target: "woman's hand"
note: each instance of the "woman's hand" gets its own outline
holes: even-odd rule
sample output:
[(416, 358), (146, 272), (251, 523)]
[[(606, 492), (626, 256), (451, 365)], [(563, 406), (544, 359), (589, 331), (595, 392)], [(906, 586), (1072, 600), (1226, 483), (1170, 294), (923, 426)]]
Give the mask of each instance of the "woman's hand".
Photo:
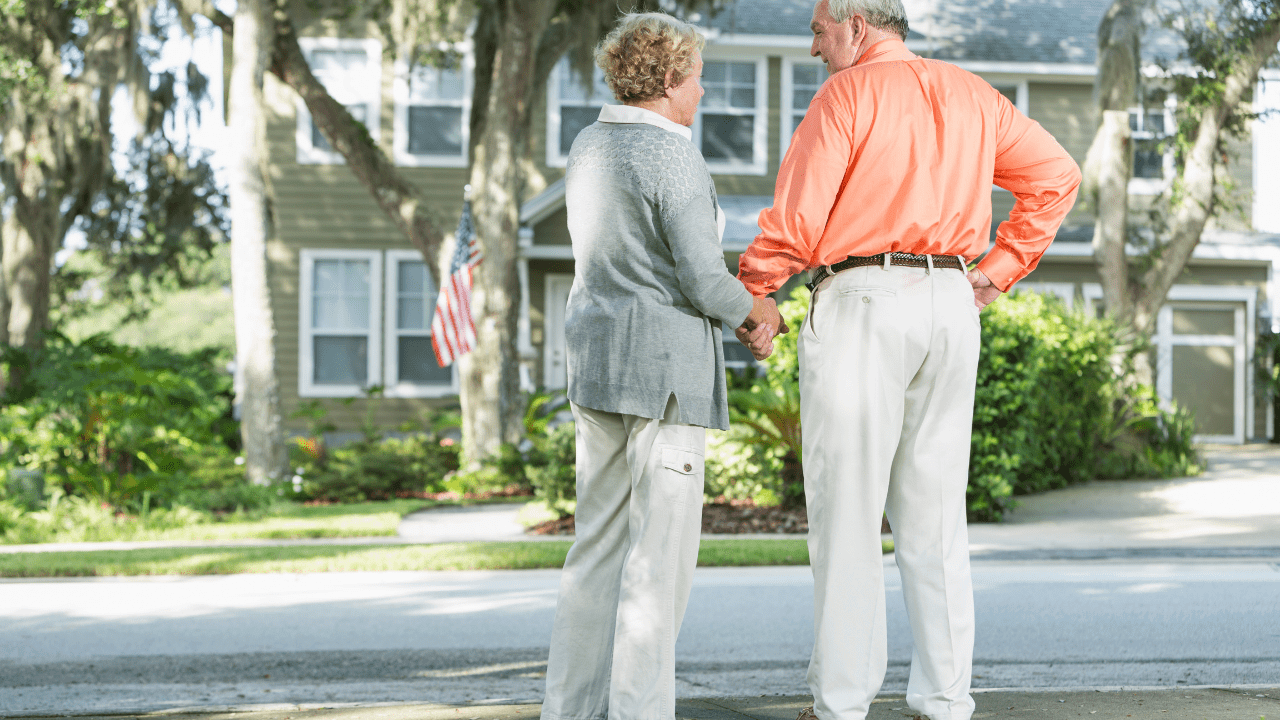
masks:
[(763, 360), (770, 356), (773, 350), (772, 340), (776, 335), (788, 333), (789, 329), (777, 309), (776, 303), (771, 297), (755, 298), (753, 308), (742, 325), (735, 330), (735, 335), (741, 343), (749, 348), (756, 360)]

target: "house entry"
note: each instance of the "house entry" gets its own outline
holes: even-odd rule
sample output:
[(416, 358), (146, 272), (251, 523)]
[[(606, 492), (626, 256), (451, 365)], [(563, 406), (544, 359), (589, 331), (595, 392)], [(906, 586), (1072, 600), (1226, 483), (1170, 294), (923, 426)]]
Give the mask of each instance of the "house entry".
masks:
[(565, 320), (567, 301), (574, 276), (570, 274), (549, 274), (545, 276), (544, 349), (544, 387), (549, 390), (554, 389), (562, 389), (567, 387), (567, 367), (565, 333)]
[(1158, 350), (1157, 383), (1160, 396), (1173, 398), (1178, 404), (1194, 412), (1197, 440), (1213, 442), (1243, 442), (1246, 435), (1246, 416), (1249, 405), (1246, 401), (1246, 308), (1244, 303), (1210, 302), (1172, 302), (1161, 308), (1157, 324), (1157, 346)]

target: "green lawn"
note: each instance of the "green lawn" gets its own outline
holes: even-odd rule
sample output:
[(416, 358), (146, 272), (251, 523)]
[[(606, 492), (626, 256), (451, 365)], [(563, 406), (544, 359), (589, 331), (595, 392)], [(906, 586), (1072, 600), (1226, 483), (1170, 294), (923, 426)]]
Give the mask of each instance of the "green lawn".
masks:
[[(44, 542), (121, 541), (218, 541), (252, 539), (297, 539), (395, 536), (402, 517), (416, 510), (443, 505), (470, 505), (481, 501), (438, 501), (414, 499), (398, 499), (387, 501), (311, 506), (288, 502), (249, 515), (228, 515), (214, 521), (192, 522), (175, 527), (154, 527), (136, 518), (119, 518), (100, 512), (90, 521), (84, 518), (49, 523), (46, 532), (36, 534)], [(501, 498), (483, 502), (524, 502), (528, 498)]]
[[(89, 576), (190, 575), (253, 573), (295, 573), (318, 572), (529, 569), (561, 567), (571, 543), (567, 541), (352, 546), (348, 545), (207, 548), (172, 548), (100, 551), (0, 554), (0, 577), (64, 577)], [(805, 540), (796, 538), (775, 539), (723, 539), (703, 541), (699, 555), (699, 566), (724, 566), (807, 565), (809, 558)], [(886, 543), (885, 552), (891, 551), (891, 543)]]

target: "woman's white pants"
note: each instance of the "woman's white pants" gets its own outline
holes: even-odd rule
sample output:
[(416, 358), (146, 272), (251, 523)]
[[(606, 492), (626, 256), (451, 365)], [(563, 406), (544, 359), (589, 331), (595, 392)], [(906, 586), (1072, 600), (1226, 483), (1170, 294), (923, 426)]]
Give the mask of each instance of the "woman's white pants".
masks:
[(808, 677), (820, 720), (862, 720), (883, 681), (887, 663), (885, 600), (880, 532), (882, 511), (891, 523), (914, 644), (906, 702), (931, 720), (970, 720), (974, 706), (970, 693), (974, 626), (965, 505), (975, 380), (980, 346), (979, 318), (971, 286), (960, 270), (873, 266), (849, 269), (819, 285), (799, 337), (804, 471), (809, 518), (809, 547), (814, 580), (815, 642)]
[(572, 405), (576, 423), (577, 481), (576, 540), (567, 557), (562, 575), (548, 663), (546, 696), (542, 708), (542, 720), (673, 720), (675, 712), (675, 643), (688, 600), (699, 544), (703, 490), (705, 429), (678, 423), (678, 408), (673, 395), (661, 420), (599, 411)]

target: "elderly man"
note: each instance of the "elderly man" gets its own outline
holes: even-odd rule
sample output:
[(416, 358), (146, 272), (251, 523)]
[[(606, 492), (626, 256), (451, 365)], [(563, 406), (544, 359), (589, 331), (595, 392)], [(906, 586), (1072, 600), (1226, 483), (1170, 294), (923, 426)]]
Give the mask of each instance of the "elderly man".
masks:
[[(808, 108), (780, 167), (774, 203), (759, 216), (761, 232), (740, 260), (739, 278), (755, 296), (764, 296), (803, 268), (811, 270), (811, 306), (799, 335), (804, 466), (815, 598), (815, 642), (808, 677), (816, 702), (800, 716), (839, 720), (863, 719), (884, 678), (887, 660), (882, 560), (879, 539), (882, 511), (891, 522), (915, 647), (906, 700), (915, 711), (933, 720), (969, 720), (975, 707), (970, 693), (974, 621), (965, 511), (965, 493), (980, 333), (979, 311), (1033, 269), (1073, 205), (1080, 177), (1077, 166), (1057, 142), (982, 79), (947, 63), (917, 57), (904, 46), (908, 23), (900, 0), (820, 0), (812, 14), (813, 54), (825, 61), (831, 74)], [(988, 250), (992, 183), (1010, 191), (1017, 201), (1009, 219), (998, 226), (995, 245), (968, 275), (966, 264)]]

